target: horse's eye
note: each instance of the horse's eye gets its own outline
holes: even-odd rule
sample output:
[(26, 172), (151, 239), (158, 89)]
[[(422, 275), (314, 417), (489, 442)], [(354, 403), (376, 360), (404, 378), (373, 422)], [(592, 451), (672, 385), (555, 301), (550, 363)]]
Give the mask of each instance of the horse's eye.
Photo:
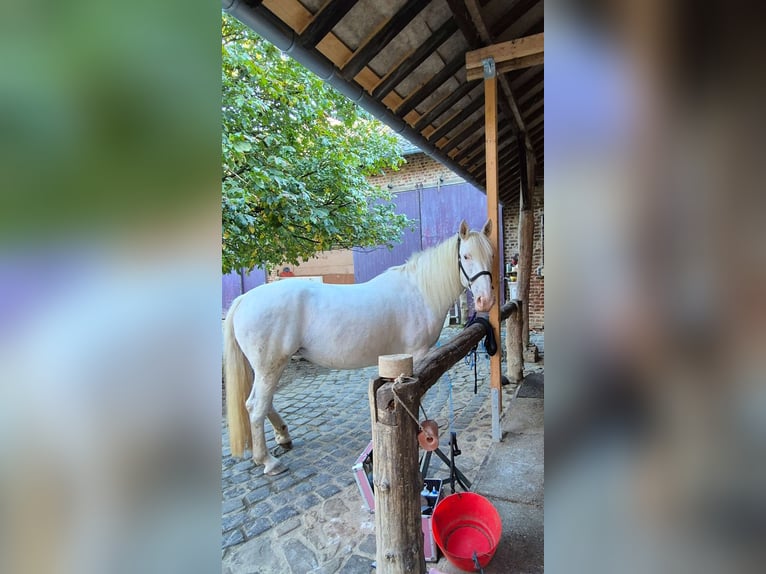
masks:
[(470, 258), (471, 257), (467, 254), (466, 254), (463, 256), (465, 260), (469, 260)]

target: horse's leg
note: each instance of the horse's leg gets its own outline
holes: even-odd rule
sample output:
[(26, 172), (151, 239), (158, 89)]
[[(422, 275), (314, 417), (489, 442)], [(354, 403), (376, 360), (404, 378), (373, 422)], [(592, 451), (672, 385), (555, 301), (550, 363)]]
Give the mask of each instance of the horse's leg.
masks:
[(279, 474), (287, 470), (285, 466), (269, 453), (266, 446), (264, 423), (267, 416), (273, 410), (272, 401), (281, 370), (280, 368), (275, 376), (266, 377), (256, 372), (252, 391), (246, 402), (246, 407), (250, 416), (252, 439), (253, 458), (256, 464), (264, 464), (264, 474), (271, 475)]
[(284, 451), (292, 449), (293, 446), (291, 437), (289, 433), (288, 427), (276, 410), (273, 406), (267, 415), (274, 429), (275, 437), (277, 445), (283, 449)]

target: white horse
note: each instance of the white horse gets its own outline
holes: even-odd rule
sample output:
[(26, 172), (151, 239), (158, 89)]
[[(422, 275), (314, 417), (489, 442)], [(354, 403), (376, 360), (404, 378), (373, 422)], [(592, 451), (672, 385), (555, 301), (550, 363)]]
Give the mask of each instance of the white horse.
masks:
[(265, 417), (273, 424), (277, 444), (287, 449), (293, 447), (286, 423), (273, 407), (273, 397), (279, 380), (291, 356), (296, 353), (315, 364), (334, 369), (356, 369), (376, 364), (380, 355), (403, 353), (412, 354), (415, 361), (422, 357), (438, 339), (448, 310), (464, 289), (471, 289), (477, 311), (487, 312), (494, 304), (490, 275), (494, 254), (488, 238), (492, 228), (489, 219), (480, 233), (469, 229), (465, 221), (460, 224), (459, 233), (436, 246), (412, 256), (405, 264), (393, 267), (366, 283), (351, 285), (332, 285), (300, 280), (284, 280), (260, 286), (234, 299), (224, 321), (224, 354), (227, 412), (232, 456), (242, 457), (245, 449), (251, 446), (254, 462), (264, 465), (264, 474), (275, 475), (288, 469), (267, 451), (264, 429)]

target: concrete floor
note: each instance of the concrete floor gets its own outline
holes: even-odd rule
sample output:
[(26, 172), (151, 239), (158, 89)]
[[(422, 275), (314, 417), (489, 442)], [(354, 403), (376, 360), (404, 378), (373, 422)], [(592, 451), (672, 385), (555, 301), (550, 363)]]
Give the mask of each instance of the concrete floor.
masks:
[[(494, 557), (484, 569), (485, 574), (535, 574), (544, 572), (544, 540), (543, 517), (544, 481), (544, 400), (540, 398), (515, 398), (502, 420), (504, 436), (502, 442), (493, 444), (480, 468), (477, 479), (471, 490), (490, 500), (500, 515), (503, 526), (501, 540)], [(446, 558), (441, 558), (432, 571), (447, 574), (457, 574), (463, 571), (448, 562)]]

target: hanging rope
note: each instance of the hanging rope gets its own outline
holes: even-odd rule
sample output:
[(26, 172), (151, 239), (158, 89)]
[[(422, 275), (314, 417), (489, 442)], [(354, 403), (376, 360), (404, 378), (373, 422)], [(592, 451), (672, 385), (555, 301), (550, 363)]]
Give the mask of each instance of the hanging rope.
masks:
[[(418, 432), (417, 439), (420, 447), (427, 451), (435, 450), (439, 444), (439, 431), (437, 422), (429, 419), (421, 402), (420, 408), (425, 418), (421, 424), (397, 394), (393, 386), (391, 389), (395, 399), (402, 407), (405, 411), (416, 424), (418, 428)], [(401, 382), (402, 377), (398, 377), (395, 382)]]
[[(403, 408), (405, 411), (412, 419), (417, 425), (419, 430), (422, 431), (423, 429), (420, 423), (413, 413), (409, 409), (400, 398), (397, 394), (394, 387), (392, 385), (391, 389), (395, 399)], [(428, 420), (426, 413), (422, 404), (420, 404), (420, 408), (426, 420)], [(398, 377), (395, 382), (399, 383), (401, 382)]]

